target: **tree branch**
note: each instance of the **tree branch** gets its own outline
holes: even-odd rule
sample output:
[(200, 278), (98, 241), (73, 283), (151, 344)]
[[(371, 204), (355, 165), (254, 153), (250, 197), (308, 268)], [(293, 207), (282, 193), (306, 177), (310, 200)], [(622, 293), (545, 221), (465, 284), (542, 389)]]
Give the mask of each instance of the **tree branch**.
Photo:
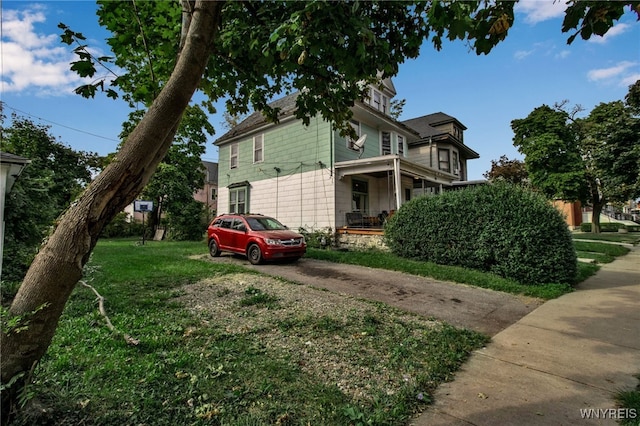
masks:
[(88, 284), (84, 281), (79, 281), (82, 285), (92, 290), (95, 295), (96, 295), (98, 303), (99, 312), (103, 316), (110, 331), (122, 336), (127, 344), (136, 346), (141, 342), (137, 339), (135, 339), (125, 333), (122, 333), (115, 328), (111, 322), (108, 316), (104, 307), (104, 297), (100, 295), (94, 287)]

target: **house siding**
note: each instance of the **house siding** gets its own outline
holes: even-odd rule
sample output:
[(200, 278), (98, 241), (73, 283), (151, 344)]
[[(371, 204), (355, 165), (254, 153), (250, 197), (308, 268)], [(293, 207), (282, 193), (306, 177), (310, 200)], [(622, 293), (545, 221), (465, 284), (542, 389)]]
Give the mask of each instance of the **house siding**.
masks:
[[(308, 230), (327, 228), (335, 228), (335, 196), (333, 175), (328, 169), (316, 165), (313, 169), (275, 178), (265, 179), (250, 182), (249, 201), (249, 211), (275, 217), (284, 224), (293, 229), (304, 228)], [(227, 187), (220, 187), (219, 192), (218, 208), (220, 212), (229, 212), (229, 191)]]
[[(311, 120), (310, 126), (304, 126), (300, 120), (289, 121), (263, 131), (256, 131), (236, 141), (219, 146), (219, 187), (225, 187), (233, 183), (245, 181), (253, 182), (266, 179), (271, 179), (298, 173), (303, 169), (307, 170), (320, 162), (327, 166), (331, 164), (331, 151), (330, 146), (331, 128), (329, 123), (317, 118)], [(263, 147), (264, 161), (253, 163), (253, 137), (260, 134), (264, 134)], [(233, 143), (237, 143), (239, 150), (237, 168), (231, 169), (229, 164), (230, 148)]]

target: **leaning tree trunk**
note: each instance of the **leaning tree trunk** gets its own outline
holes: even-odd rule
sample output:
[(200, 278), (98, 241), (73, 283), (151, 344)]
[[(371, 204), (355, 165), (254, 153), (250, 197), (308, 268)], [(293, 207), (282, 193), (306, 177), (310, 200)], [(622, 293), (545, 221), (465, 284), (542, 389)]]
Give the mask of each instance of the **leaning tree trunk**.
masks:
[[(9, 318), (22, 317), (27, 330), (16, 332), (6, 331), (4, 325), (0, 336), (1, 380), (5, 385), (15, 376), (28, 373), (46, 352), (54, 334), (65, 305), (74, 287), (81, 278), (83, 268), (97, 242), (99, 234), (112, 218), (134, 199), (147, 183), (172, 144), (173, 137), (183, 114), (200, 81), (211, 53), (223, 3), (219, 2), (198, 1), (195, 6), (185, 42), (172, 75), (139, 124), (130, 135), (113, 161), (89, 186), (78, 200), (62, 216), (55, 229), (34, 260), (9, 310)], [(14, 399), (17, 386), (13, 386), (1, 396), (3, 417), (7, 414)]]

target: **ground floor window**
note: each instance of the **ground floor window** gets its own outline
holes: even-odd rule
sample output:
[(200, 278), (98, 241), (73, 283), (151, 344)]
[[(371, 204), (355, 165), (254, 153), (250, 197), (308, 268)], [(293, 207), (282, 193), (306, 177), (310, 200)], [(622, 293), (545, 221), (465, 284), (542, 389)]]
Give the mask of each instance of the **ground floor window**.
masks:
[(249, 212), (248, 205), (248, 198), (249, 186), (229, 187), (229, 188), (229, 213), (243, 214)]
[(354, 179), (352, 181), (352, 211), (357, 212), (368, 213), (369, 209), (368, 202), (368, 182)]

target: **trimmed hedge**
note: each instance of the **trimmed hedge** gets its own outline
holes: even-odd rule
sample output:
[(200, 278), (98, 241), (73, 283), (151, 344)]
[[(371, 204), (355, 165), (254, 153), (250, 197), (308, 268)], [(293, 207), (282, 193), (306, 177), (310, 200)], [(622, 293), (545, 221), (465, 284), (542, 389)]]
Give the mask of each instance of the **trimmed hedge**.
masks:
[(577, 275), (577, 257), (570, 232), (561, 214), (540, 195), (524, 188), (504, 183), (497, 183), (431, 196), (419, 197), (403, 205), (390, 220), (385, 228), (385, 242), (393, 252), (399, 256), (442, 264), (459, 266), (491, 272), (504, 277), (514, 279), (521, 283), (533, 285), (547, 283), (574, 283)]
[[(604, 223), (600, 222), (600, 228), (601, 232), (618, 232), (619, 229), (624, 227), (630, 232), (640, 232), (640, 225), (625, 225), (621, 223), (611, 222), (606, 222)], [(591, 232), (591, 222), (585, 222), (581, 224), (580, 228), (582, 232)]]

